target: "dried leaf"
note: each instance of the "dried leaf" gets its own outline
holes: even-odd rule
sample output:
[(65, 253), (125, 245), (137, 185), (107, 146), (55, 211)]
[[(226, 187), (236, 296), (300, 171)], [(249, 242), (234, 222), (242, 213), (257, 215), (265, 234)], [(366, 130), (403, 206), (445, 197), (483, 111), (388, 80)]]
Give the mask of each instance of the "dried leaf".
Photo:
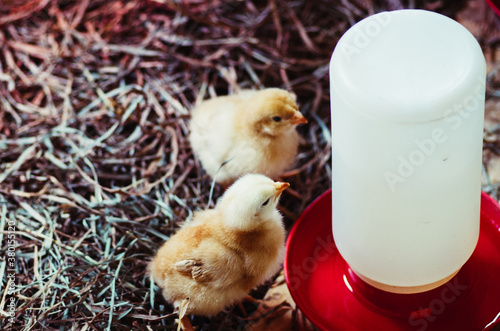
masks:
[(269, 330), (284, 331), (294, 330), (301, 331), (313, 331), (314, 327), (302, 314), (296, 307), (296, 305), (292, 298), (284, 279), (282, 272), (273, 285), (268, 291), (262, 300), (257, 310), (251, 317), (251, 322), (246, 329), (254, 331), (265, 331)]

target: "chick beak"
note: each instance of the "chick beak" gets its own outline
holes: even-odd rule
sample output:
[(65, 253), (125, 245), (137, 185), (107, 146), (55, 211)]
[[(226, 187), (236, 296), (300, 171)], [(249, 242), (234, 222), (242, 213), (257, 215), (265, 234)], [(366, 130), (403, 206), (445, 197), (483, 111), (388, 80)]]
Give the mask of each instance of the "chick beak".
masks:
[(292, 124), (304, 124), (308, 123), (307, 119), (299, 112), (296, 112), (292, 118), (291, 121)]
[(290, 184), (286, 182), (275, 182), (274, 185), (277, 191), (275, 194), (275, 200), (278, 199), (281, 194), (286, 188), (290, 186)]

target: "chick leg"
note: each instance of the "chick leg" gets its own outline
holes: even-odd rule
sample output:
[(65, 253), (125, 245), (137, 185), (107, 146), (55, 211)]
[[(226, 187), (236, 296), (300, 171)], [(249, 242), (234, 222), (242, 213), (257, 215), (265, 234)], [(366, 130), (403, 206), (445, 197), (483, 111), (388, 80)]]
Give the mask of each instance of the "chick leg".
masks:
[(187, 298), (180, 301), (182, 302), (177, 302), (175, 305), (175, 310), (176, 310), (179, 317), (178, 322), (178, 326), (177, 331), (180, 331), (181, 329), (185, 331), (194, 331), (194, 329), (189, 319), (189, 316), (186, 315), (187, 310), (190, 300), (191, 299)]

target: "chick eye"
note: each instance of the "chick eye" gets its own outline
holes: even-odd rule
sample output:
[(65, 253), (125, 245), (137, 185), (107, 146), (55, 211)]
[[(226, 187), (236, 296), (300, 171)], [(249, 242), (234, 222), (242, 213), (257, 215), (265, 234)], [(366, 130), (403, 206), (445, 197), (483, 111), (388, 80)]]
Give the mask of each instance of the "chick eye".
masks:
[(275, 116), (272, 118), (274, 120), (272, 121), (279, 122), (283, 119), (279, 116)]
[(270, 199), (269, 197), (262, 205), (261, 207), (264, 207), (265, 206), (269, 203)]

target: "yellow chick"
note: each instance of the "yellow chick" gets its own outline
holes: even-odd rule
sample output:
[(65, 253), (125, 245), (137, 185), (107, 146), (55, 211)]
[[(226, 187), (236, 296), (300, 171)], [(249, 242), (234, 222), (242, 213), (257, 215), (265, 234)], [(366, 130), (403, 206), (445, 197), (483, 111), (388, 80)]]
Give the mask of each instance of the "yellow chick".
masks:
[(161, 288), (165, 299), (176, 307), (180, 306), (183, 300), (188, 300), (187, 314), (208, 315), (216, 314), (228, 306), (244, 298), (252, 288), (261, 284), (278, 271), (283, 259), (285, 235), (281, 216), (276, 208), (279, 197), (290, 184), (281, 182), (275, 182), (263, 175), (249, 174), (236, 181), (224, 194), (214, 209), (200, 211), (161, 247), (148, 267), (149, 272), (157, 285)]
[(255, 173), (263, 174), (271, 178), (276, 179), (286, 170), (292, 166), (296, 158), (299, 138), (295, 128), (299, 124), (308, 122), (300, 112), (292, 95), (285, 90), (276, 88), (269, 88), (261, 91), (247, 90), (235, 95), (217, 97), (203, 102), (193, 109), (190, 125), (190, 141), (193, 151), (198, 157), (207, 173), (219, 183), (226, 185), (231, 183), (244, 174)]

